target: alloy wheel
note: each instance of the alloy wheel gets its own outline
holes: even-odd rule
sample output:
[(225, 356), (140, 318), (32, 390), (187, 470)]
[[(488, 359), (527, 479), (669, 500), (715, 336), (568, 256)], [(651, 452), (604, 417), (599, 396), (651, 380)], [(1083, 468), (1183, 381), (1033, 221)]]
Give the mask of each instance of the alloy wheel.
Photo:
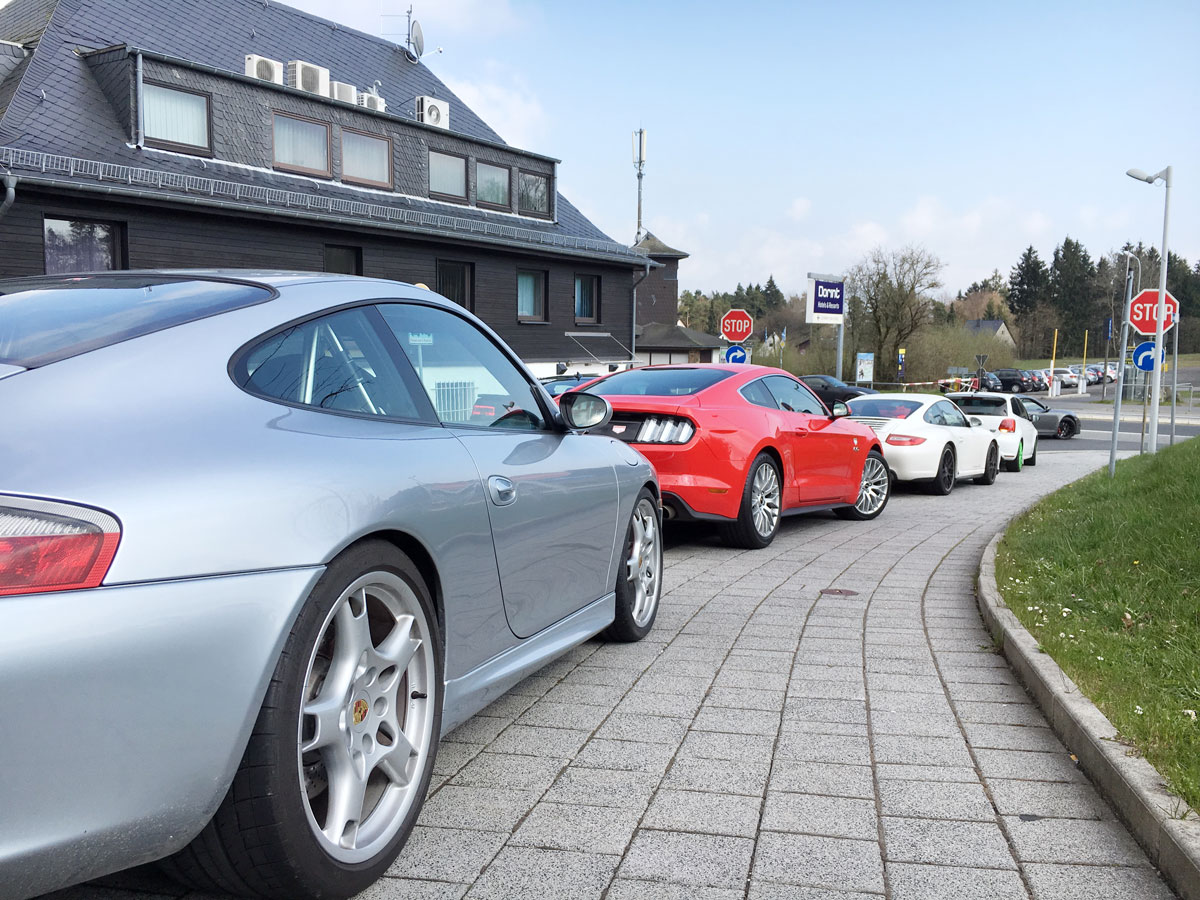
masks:
[(955, 461), (953, 452), (948, 449), (943, 454), (941, 466), (939, 472), (939, 476), (943, 489), (944, 493), (950, 493), (954, 487), (956, 474), (955, 469)]
[(627, 581), (633, 590), (632, 618), (637, 627), (644, 627), (654, 614), (658, 602), (660, 590), (659, 573), (661, 569), (662, 543), (661, 532), (656, 511), (651, 500), (643, 496), (636, 505), (631, 523), (632, 539), (625, 564)]
[(418, 797), (423, 766), (432, 749), (435, 704), (439, 701), (431, 628), (418, 598), (407, 582), (390, 571), (372, 571), (360, 577), (344, 589), (327, 616), (309, 658), (298, 726), (301, 796), (309, 826), (323, 850), (338, 861), (351, 864), (369, 861), (393, 839)]
[(776, 529), (779, 521), (781, 504), (779, 479), (774, 467), (768, 463), (762, 463), (755, 472), (751, 488), (751, 510), (753, 523), (756, 531), (763, 538), (769, 538)]
[(858, 498), (855, 504), (855, 509), (860, 513), (868, 516), (876, 512), (887, 500), (890, 487), (890, 479), (888, 471), (883, 461), (870, 454), (865, 461)]

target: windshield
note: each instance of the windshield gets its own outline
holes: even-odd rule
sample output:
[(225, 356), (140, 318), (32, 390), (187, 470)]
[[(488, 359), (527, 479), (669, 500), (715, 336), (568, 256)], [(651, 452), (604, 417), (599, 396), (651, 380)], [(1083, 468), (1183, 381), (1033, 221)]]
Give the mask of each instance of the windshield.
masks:
[(695, 394), (731, 376), (733, 372), (712, 368), (646, 368), (634, 369), (613, 375), (588, 388), (589, 393), (605, 396), (621, 395), (636, 396), (678, 396)]
[(1007, 411), (1005, 398), (974, 396), (955, 396), (951, 398), (959, 408), (966, 412), (976, 412), (986, 415), (1004, 415)]
[(852, 416), (880, 417), (884, 418), (903, 419), (922, 407), (923, 401), (889, 398), (879, 398), (861, 397), (852, 400), (847, 404)]
[(7, 280), (0, 282), (0, 363), (32, 368), (222, 312), (264, 302), (276, 294), (268, 287), (234, 282), (201, 279), (191, 276), (100, 275)]

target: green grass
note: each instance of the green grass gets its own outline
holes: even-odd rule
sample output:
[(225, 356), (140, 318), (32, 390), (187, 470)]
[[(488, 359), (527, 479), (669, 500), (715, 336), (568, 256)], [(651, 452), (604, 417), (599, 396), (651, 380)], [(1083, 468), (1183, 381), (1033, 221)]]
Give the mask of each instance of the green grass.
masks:
[(997, 559), (997, 580), (1006, 602), (1041, 645), (1111, 720), (1122, 736), (1144, 755), (1193, 809), (1200, 809), (1200, 616), (1200, 440), (1191, 440), (1154, 454), (1118, 462), (1116, 480), (1109, 480), (1106, 468), (1051, 495), (1013, 523), (1002, 542)]

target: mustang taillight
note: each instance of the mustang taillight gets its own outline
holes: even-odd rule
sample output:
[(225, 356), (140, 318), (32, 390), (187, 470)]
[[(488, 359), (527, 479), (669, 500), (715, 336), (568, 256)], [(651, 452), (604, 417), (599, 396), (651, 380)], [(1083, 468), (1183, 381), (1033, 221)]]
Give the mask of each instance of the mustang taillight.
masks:
[(0, 596), (97, 587), (104, 578), (114, 557), (120, 537), (120, 526), (114, 517), (98, 510), (59, 503), (22, 498), (0, 497)]
[(1012, 433), (1016, 433), (1016, 423), (1014, 418), (1004, 418), (997, 429), (1001, 432)]
[(899, 434), (891, 434), (886, 439), (886, 443), (897, 446), (915, 446), (924, 443), (926, 439), (922, 437)]
[(634, 442), (639, 443), (650, 443), (683, 444), (688, 442), (695, 433), (694, 425), (688, 419), (668, 416), (651, 416), (644, 420)]

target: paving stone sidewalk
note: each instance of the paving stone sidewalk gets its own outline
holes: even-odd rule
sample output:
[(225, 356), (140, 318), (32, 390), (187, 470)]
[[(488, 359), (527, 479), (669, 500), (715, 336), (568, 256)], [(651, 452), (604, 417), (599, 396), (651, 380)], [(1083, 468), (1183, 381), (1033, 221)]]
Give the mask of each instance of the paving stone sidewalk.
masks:
[[(1107, 462), (1105, 452), (1039, 453), (1038, 465), (986, 487), (963, 482), (945, 499), (902, 490), (876, 522), (854, 524), (823, 514), (789, 519), (770, 549), (730, 551), (705, 530), (676, 531), (669, 536), (665, 594), (656, 629), (638, 645), (586, 644), (539, 672), (447, 737), (440, 750), (434, 787), (416, 832), (388, 876), (362, 896), (368, 900), (517, 900), (869, 900), (1016, 900), (1165, 900), (1174, 896), (1062, 747), (991, 644), (975, 606), (974, 583), (983, 548), (1008, 517), (1037, 498)], [(152, 873), (134, 872), (52, 895), (55, 900), (146, 900), (151, 896), (182, 896)]]

